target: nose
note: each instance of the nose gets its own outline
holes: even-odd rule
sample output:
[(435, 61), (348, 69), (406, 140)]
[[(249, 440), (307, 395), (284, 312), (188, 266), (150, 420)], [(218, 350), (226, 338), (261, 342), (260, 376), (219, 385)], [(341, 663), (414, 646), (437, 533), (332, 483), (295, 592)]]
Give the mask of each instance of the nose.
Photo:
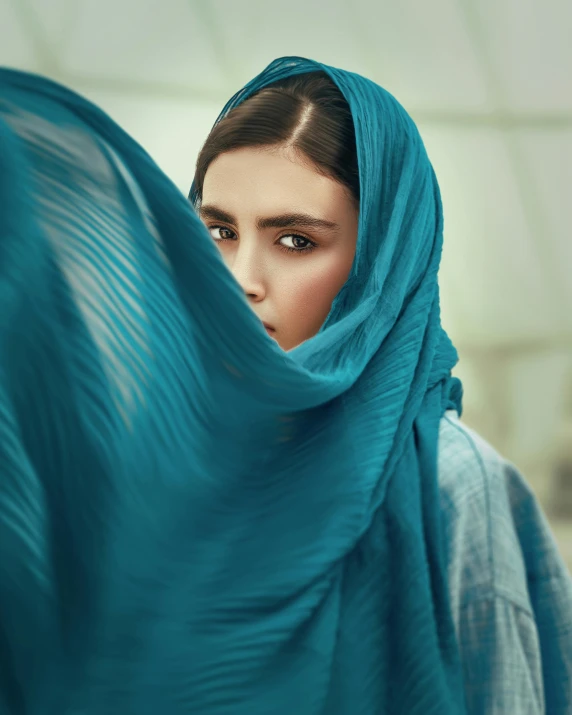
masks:
[(266, 292), (266, 285), (263, 274), (264, 272), (260, 252), (256, 250), (256, 241), (250, 244), (243, 240), (239, 242), (229, 267), (235, 278), (246, 294), (247, 298), (253, 302), (259, 302), (264, 299)]

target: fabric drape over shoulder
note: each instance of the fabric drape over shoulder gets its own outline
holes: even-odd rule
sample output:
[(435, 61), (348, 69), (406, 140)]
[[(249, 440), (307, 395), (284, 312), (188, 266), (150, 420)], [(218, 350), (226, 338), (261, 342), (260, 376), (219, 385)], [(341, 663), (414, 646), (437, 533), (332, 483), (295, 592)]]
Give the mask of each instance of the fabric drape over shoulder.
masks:
[(231, 100), (221, 115), (263, 86), (288, 75), (322, 69), (330, 75), (349, 102), (356, 130), (361, 192), (358, 245), (353, 269), (318, 336), (284, 354), (265, 332), (191, 206), (134, 141), (91, 103), (40, 77), (0, 70), (0, 710), (7, 713), (95, 715), (154, 714), (443, 715), (464, 713), (463, 687), (447, 592), (436, 475), (438, 425), (446, 407), (460, 408), (460, 384), (450, 376), (457, 356), (440, 323), (437, 274), (442, 246), (442, 211), (437, 183), (416, 127), (401, 106), (384, 90), (365, 78), (300, 58), (277, 59)]

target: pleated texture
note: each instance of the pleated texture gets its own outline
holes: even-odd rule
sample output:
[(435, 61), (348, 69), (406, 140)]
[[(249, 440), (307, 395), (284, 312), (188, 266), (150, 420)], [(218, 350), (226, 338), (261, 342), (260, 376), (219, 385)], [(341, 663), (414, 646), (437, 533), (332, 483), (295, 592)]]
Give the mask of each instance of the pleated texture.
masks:
[(348, 100), (356, 128), (361, 188), (358, 250), (352, 271), (319, 335), (290, 353), (283, 353), (264, 331), (191, 206), (136, 143), (90, 102), (45, 79), (8, 70), (0, 70), (0, 623), (0, 712), (51, 715), (224, 715), (445, 715), (465, 712), (460, 666), (447, 594), (436, 476), (438, 425), (447, 406), (460, 409), (461, 387), (450, 375), (457, 355), (440, 323), (437, 274), (442, 246), (442, 212), (437, 182), (414, 123), (392, 96), (367, 79), (299, 57), (276, 60), (230, 101), (220, 116), (262, 86), (293, 73), (325, 68)]

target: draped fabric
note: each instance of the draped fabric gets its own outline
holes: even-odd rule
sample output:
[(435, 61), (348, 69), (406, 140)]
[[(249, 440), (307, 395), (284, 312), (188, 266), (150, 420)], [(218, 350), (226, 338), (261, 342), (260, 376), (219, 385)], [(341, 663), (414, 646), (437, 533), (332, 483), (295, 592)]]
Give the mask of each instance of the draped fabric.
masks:
[(415, 124), (391, 95), (366, 78), (300, 58), (277, 59), (230, 101), (221, 116), (259, 88), (288, 75), (323, 68), (348, 100), (355, 124), (361, 191), (358, 245), (352, 272), (318, 335), (287, 354), (266, 334), (192, 207), (139, 146), (101, 111), (75, 94), (43, 78), (3, 69), (0, 75), (0, 712), (9, 714), (138, 715), (259, 715), (458, 714), (464, 712), (462, 679), (447, 593), (436, 474), (438, 423), (448, 406), (460, 410), (461, 387), (450, 375), (457, 355), (440, 323), (438, 280), (443, 223), (438, 185)]

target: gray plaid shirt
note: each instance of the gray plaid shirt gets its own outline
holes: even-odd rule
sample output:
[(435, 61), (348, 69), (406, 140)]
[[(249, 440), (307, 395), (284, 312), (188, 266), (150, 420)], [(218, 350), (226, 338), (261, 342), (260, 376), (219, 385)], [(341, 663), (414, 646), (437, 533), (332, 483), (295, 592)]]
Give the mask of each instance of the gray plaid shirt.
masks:
[(572, 715), (572, 579), (559, 553), (546, 519), (536, 499), (518, 471), (498, 455), (490, 445), (460, 422), (455, 412), (448, 412), (441, 422), (439, 452), (439, 477), (448, 553), (448, 574), (452, 607), (464, 670), (468, 707), (470, 715)]

